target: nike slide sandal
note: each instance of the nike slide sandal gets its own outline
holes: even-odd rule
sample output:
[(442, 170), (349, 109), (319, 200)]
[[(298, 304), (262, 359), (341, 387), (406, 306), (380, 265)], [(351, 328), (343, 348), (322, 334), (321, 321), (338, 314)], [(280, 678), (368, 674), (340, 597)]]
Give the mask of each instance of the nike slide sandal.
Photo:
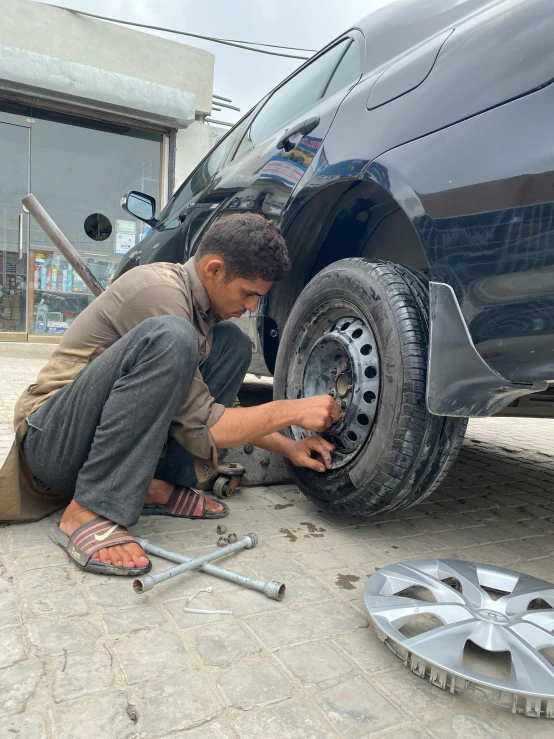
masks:
[(203, 495), (191, 488), (185, 487), (175, 486), (167, 503), (163, 504), (145, 504), (140, 515), (163, 515), (194, 520), (207, 519), (219, 519), (228, 516), (229, 512), (228, 506), (220, 501), (216, 501), (221, 510), (215, 511), (211, 511), (207, 509), (207, 498)]
[(136, 567), (132, 568), (103, 563), (93, 558), (93, 554), (101, 549), (124, 544), (137, 543), (135, 538), (122, 526), (102, 517), (97, 517), (92, 520), (78, 527), (70, 537), (63, 533), (57, 524), (53, 525), (50, 531), (50, 538), (63, 549), (74, 563), (83, 570), (99, 574), (133, 577), (140, 576), (149, 572), (152, 566), (150, 561), (146, 567)]

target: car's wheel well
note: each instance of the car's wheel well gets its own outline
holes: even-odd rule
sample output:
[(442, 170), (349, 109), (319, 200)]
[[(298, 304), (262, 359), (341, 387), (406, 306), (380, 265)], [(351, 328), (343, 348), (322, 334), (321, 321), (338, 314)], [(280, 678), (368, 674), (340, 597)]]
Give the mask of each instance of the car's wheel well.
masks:
[(272, 289), (270, 300), (270, 313), (282, 330), (287, 317), (298, 296), (307, 283), (320, 271), (337, 260), (350, 257), (367, 257), (383, 259), (428, 273), (429, 264), (418, 236), (408, 217), (388, 192), (374, 182), (356, 180), (339, 182), (328, 186), (310, 199), (287, 224), (284, 230), (293, 266), (290, 276)]

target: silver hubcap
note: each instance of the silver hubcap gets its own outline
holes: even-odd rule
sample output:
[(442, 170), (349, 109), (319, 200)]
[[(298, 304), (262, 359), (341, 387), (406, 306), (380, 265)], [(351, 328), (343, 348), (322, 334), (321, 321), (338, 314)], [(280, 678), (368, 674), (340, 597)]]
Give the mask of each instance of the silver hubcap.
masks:
[(350, 455), (358, 451), (367, 440), (375, 419), (379, 393), (379, 358), (374, 334), (360, 317), (346, 316), (335, 320), (312, 345), (307, 357), (302, 380), (302, 396), (307, 397), (328, 393), (340, 403), (342, 410), (342, 420), (329, 430), (326, 435), (343, 455)]
[[(554, 719), (554, 666), (540, 651), (554, 647), (554, 584), (514, 571), (483, 564), (454, 560), (415, 560), (385, 566), (370, 577), (366, 584), (364, 596), (367, 608), (381, 637), (421, 676), (429, 675), (431, 680), (442, 687), (465, 688), (470, 682), (494, 691), (493, 696), (497, 702), (513, 705), (516, 710), (532, 715), (545, 715)], [(508, 652), (511, 658), (511, 673), (509, 678), (495, 677), (463, 666), (462, 661), (465, 647), (468, 642), (490, 652)], [(435, 617), (442, 625), (415, 636), (405, 636), (400, 629), (416, 616), (423, 614)], [(431, 594), (435, 603), (397, 594), (412, 587), (423, 588)]]

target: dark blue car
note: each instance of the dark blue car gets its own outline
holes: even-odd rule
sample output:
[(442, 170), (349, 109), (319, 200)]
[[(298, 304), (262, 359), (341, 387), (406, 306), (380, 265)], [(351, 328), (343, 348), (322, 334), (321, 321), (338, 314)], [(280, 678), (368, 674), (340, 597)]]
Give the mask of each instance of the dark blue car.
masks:
[[(343, 420), (328, 434), (337, 447), (333, 469), (325, 474), (290, 468), (299, 487), (324, 509), (345, 514), (395, 510), (415, 503), (437, 486), (453, 462), (462, 441), (468, 417), (497, 415), (554, 416), (554, 319), (554, 14), (550, 0), (398, 0), (369, 15), (318, 53), (268, 95), (226, 135), (183, 184), (158, 217), (149, 197), (129, 195), (126, 208), (153, 226), (150, 234), (121, 261), (119, 274), (143, 262), (187, 260), (207, 228), (223, 215), (249, 209), (276, 220), (285, 234), (293, 262), (291, 277), (271, 290), (255, 319), (258, 350), (253, 371), (274, 374), (274, 396), (292, 398), (329, 391), (343, 406)], [(304, 432), (292, 427), (287, 433), (297, 436)]]

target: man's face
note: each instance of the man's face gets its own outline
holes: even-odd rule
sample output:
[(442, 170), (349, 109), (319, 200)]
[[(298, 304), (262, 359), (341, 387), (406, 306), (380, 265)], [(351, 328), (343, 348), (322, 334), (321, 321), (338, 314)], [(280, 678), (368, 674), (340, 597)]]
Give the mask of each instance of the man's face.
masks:
[(260, 298), (268, 292), (274, 283), (262, 279), (250, 280), (239, 277), (227, 282), (225, 278), (225, 266), (220, 257), (204, 257), (198, 264), (198, 271), (209, 298), (212, 309), (220, 318), (225, 319), (240, 317), (247, 311), (253, 312), (257, 309)]

